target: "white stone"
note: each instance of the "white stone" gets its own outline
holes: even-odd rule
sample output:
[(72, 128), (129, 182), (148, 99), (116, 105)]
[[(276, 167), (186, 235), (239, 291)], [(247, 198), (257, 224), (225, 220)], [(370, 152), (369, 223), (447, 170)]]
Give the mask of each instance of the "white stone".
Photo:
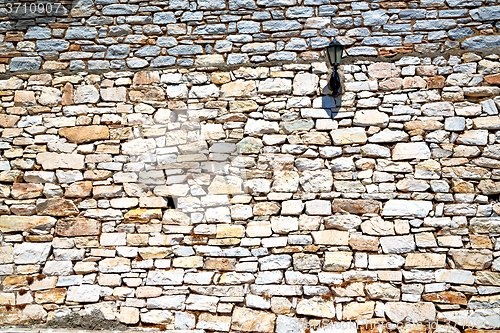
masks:
[(433, 208), (433, 204), (429, 201), (405, 200), (389, 200), (384, 206), (384, 208), (382, 212), (382, 216), (410, 216), (423, 218), (426, 217)]

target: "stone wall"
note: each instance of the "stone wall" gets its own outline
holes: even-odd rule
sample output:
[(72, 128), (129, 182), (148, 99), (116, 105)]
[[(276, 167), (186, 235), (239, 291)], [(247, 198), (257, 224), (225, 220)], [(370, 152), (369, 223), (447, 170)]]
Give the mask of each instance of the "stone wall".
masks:
[(478, 50), (500, 47), (499, 29), (500, 9), (496, 0), (431, 0), (388, 2), (375, 1), (367, 2), (332, 0), (203, 0), (194, 1), (174, 0), (162, 2), (102, 0), (75, 0), (72, 6), (56, 7), (49, 12), (46, 6), (42, 12), (26, 10), (21, 6), (5, 7), (0, 12), (1, 72), (18, 72), (40, 70), (81, 70), (138, 69), (148, 67), (190, 67), (232, 65), (278, 61), (317, 60), (323, 48), (336, 36), (348, 48), (348, 56), (391, 56), (402, 53), (414, 52), (422, 54), (461, 49)]
[[(85, 2), (76, 3), (68, 16), (51, 18), (12, 17), (1, 22), (4, 78), (0, 81), (0, 327), (26, 325), (96, 329), (166, 330), (176, 332), (315, 332), (335, 324), (328, 332), (394, 332), (485, 333), (500, 330), (500, 115), (500, 61), (498, 32), (499, 7), (497, 1), (344, 2), (321, 0), (283, 0), (178, 1), (120, 4), (115, 1)], [(330, 73), (321, 50), (335, 36), (348, 45), (345, 62), (340, 68), (344, 91), (335, 99), (326, 87)]]

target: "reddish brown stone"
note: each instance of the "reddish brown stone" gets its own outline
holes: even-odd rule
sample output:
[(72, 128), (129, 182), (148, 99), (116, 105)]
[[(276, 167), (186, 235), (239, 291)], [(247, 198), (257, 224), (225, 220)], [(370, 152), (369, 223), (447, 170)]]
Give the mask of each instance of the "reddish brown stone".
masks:
[(162, 88), (154, 87), (146, 87), (148, 88), (143, 88), (135, 90), (131, 90), (129, 93), (129, 98), (131, 102), (155, 101), (164, 101), (165, 99), (165, 93)]
[(29, 183), (14, 183), (12, 186), (11, 194), (14, 199), (31, 199), (36, 198), (42, 196), (43, 188), (45, 187), (41, 184)]
[(152, 72), (146, 71), (148, 72), (139, 72), (134, 75), (133, 82), (134, 85), (147, 85), (160, 82), (159, 72)]
[(401, 53), (408, 53), (413, 52), (413, 48), (411, 47), (395, 47), (393, 48), (380, 48), (379, 51), (379, 55), (383, 57), (391, 57)]
[(90, 181), (79, 181), (81, 182), (76, 182), (72, 184), (66, 189), (65, 193), (65, 197), (76, 198), (83, 198), (87, 197), (91, 195), (92, 187), (92, 182)]
[(69, 237), (80, 236), (84, 236), (99, 235), (100, 229), (100, 223), (95, 220), (86, 218), (77, 217), (75, 218), (66, 218), (59, 220), (56, 224), (55, 231), (56, 235), (64, 236)]
[(7, 31), (4, 40), (4, 42), (14, 42), (23, 41), (24, 39), (23, 32), (19, 31)]
[(443, 76), (432, 76), (434, 77), (430, 77), (426, 78), (427, 84), (428, 89), (434, 89), (438, 88), (439, 89), (444, 87), (446, 80)]
[(58, 217), (69, 216), (78, 214), (78, 209), (72, 201), (64, 199), (58, 198), (52, 198), (44, 200), (40, 199), (37, 202), (36, 209), (38, 214), (41, 215), (57, 216)]
[(64, 106), (73, 104), (73, 86), (71, 83), (67, 82), (62, 90), (63, 93), (61, 103)]
[(333, 213), (340, 213), (363, 214), (370, 214), (377, 213), (380, 209), (380, 205), (378, 201), (372, 200), (365, 200), (361, 199), (357, 200), (353, 199), (335, 199), (332, 205), (332, 209)]
[(64, 303), (64, 301), (66, 294), (66, 289), (64, 288), (53, 288), (55, 289), (51, 289), (38, 292), (35, 293), (35, 302), (39, 304), (51, 303), (60, 304)]
[(20, 118), (19, 116), (10, 115), (4, 114), (0, 114), (0, 126), (3, 127), (13, 127), (17, 122)]
[(407, 8), (407, 4), (404, 2), (384, 2), (379, 5), (383, 8), (389, 8), (394, 9), (394, 8), (398, 9), (402, 9)]
[(422, 296), (423, 300), (438, 303), (450, 304), (454, 304), (467, 305), (467, 299), (465, 295), (459, 292), (448, 291), (444, 291), (442, 292), (437, 293), (425, 294)]
[(484, 77), (485, 81), (490, 84), (499, 85), (500, 85), (500, 74), (496, 74), (492, 75), (489, 75)]
[(233, 271), (236, 263), (236, 259), (225, 258), (209, 258), (205, 260), (204, 269), (212, 270), (227, 271)]

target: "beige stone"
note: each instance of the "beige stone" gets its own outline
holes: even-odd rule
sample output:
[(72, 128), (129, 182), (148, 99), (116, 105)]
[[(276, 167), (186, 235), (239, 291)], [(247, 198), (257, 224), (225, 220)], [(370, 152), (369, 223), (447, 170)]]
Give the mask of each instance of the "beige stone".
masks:
[(43, 215), (47, 215), (61, 217), (75, 215), (79, 213), (78, 209), (72, 201), (64, 199), (58, 198), (52, 198), (48, 199), (41, 199), (37, 200), (36, 210), (38, 214)]
[(123, 307), (123, 306), (120, 308), (119, 321), (124, 323), (127, 324), (135, 324), (139, 322), (139, 309), (131, 307)]
[(347, 320), (371, 319), (373, 317), (375, 302), (369, 302), (359, 303), (353, 302), (346, 304), (343, 308), (343, 320)]
[(297, 314), (305, 315), (323, 318), (335, 318), (336, 314), (336, 311), (334, 302), (320, 299), (302, 299), (297, 305)]
[(315, 244), (320, 245), (348, 245), (349, 236), (349, 232), (345, 231), (329, 230), (322, 231), (315, 231), (311, 233)]
[(340, 129), (334, 130), (330, 132), (334, 145), (360, 144), (363, 144), (367, 142), (367, 137), (364, 128), (346, 128), (344, 129)]
[(84, 126), (61, 128), (58, 134), (68, 139), (69, 142), (77, 143), (78, 144), (91, 142), (99, 140), (104, 140), (109, 138), (109, 130), (107, 126), (97, 125), (93, 125), (89, 126)]
[(222, 85), (221, 92), (223, 97), (250, 97), (255, 95), (256, 90), (256, 86), (255, 81), (251, 80), (239, 80)]
[(349, 269), (352, 263), (353, 255), (351, 252), (325, 252), (323, 269), (326, 271), (345, 271)]
[(29, 229), (39, 226), (41, 228), (50, 227), (55, 225), (56, 219), (52, 217), (46, 216), (12, 216), (2, 215), (0, 218), (0, 231), (5, 233), (25, 231), (29, 231)]
[(42, 168), (46, 170), (74, 169), (84, 169), (85, 164), (84, 161), (84, 156), (79, 154), (64, 154), (44, 152), (45, 153), (39, 153), (36, 157), (37, 163), (41, 164)]
[(69, 237), (82, 236), (99, 235), (100, 231), (100, 223), (92, 219), (78, 217), (74, 218), (68, 218), (60, 219), (56, 224), (55, 232), (57, 235)]
[(430, 269), (433, 268), (444, 268), (446, 264), (446, 254), (428, 253), (409, 253), (406, 258), (405, 268), (411, 269), (412, 268)]

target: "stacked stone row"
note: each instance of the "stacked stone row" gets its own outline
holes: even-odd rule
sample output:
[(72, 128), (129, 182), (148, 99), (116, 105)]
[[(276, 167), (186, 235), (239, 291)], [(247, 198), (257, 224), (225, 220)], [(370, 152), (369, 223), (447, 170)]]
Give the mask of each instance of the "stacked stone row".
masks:
[[(165, 329), (206, 331), (303, 332), (324, 322), (386, 323), (391, 327), (403, 322), (450, 322), (459, 326), (476, 325), (480, 328), (500, 328), (498, 320), (500, 227), (499, 182), (500, 139), (499, 56), (468, 53), (461, 56), (428, 58), (404, 57), (394, 63), (359, 61), (340, 67), (345, 92), (337, 99), (325, 94), (329, 71), (323, 62), (265, 67), (243, 67), (232, 70), (191, 71), (176, 69), (159, 71), (21, 75), (0, 81), (1, 98), (0, 247), (0, 324), (5, 325), (54, 322), (75, 315), (86, 316), (97, 310), (107, 321), (138, 326), (159, 325)], [(207, 164), (237, 151), (225, 172), (206, 173)], [(187, 153), (168, 163), (146, 166), (150, 153), (160, 162), (171, 147)], [(198, 125), (183, 123), (182, 119), (198, 119)], [(190, 169), (192, 179), (181, 178)], [(471, 324), (471, 312), (478, 320)]]
[(26, 9), (16, 3), (0, 11), (0, 43), (1, 73), (43, 70), (80, 70), (139, 69), (147, 67), (203, 67), (268, 62), (317, 60), (334, 36), (345, 45), (349, 56), (391, 56), (402, 53), (417, 52), (422, 54), (461, 49), (478, 50), (500, 47), (499, 29), (500, 7), (496, 0), (429, 0), (414, 2), (347, 2), (324, 0), (230, 0), (212, 0), (129, 3), (107, 2), (95, 4), (90, 0), (76, 0), (70, 10), (62, 9), (49, 15)]

